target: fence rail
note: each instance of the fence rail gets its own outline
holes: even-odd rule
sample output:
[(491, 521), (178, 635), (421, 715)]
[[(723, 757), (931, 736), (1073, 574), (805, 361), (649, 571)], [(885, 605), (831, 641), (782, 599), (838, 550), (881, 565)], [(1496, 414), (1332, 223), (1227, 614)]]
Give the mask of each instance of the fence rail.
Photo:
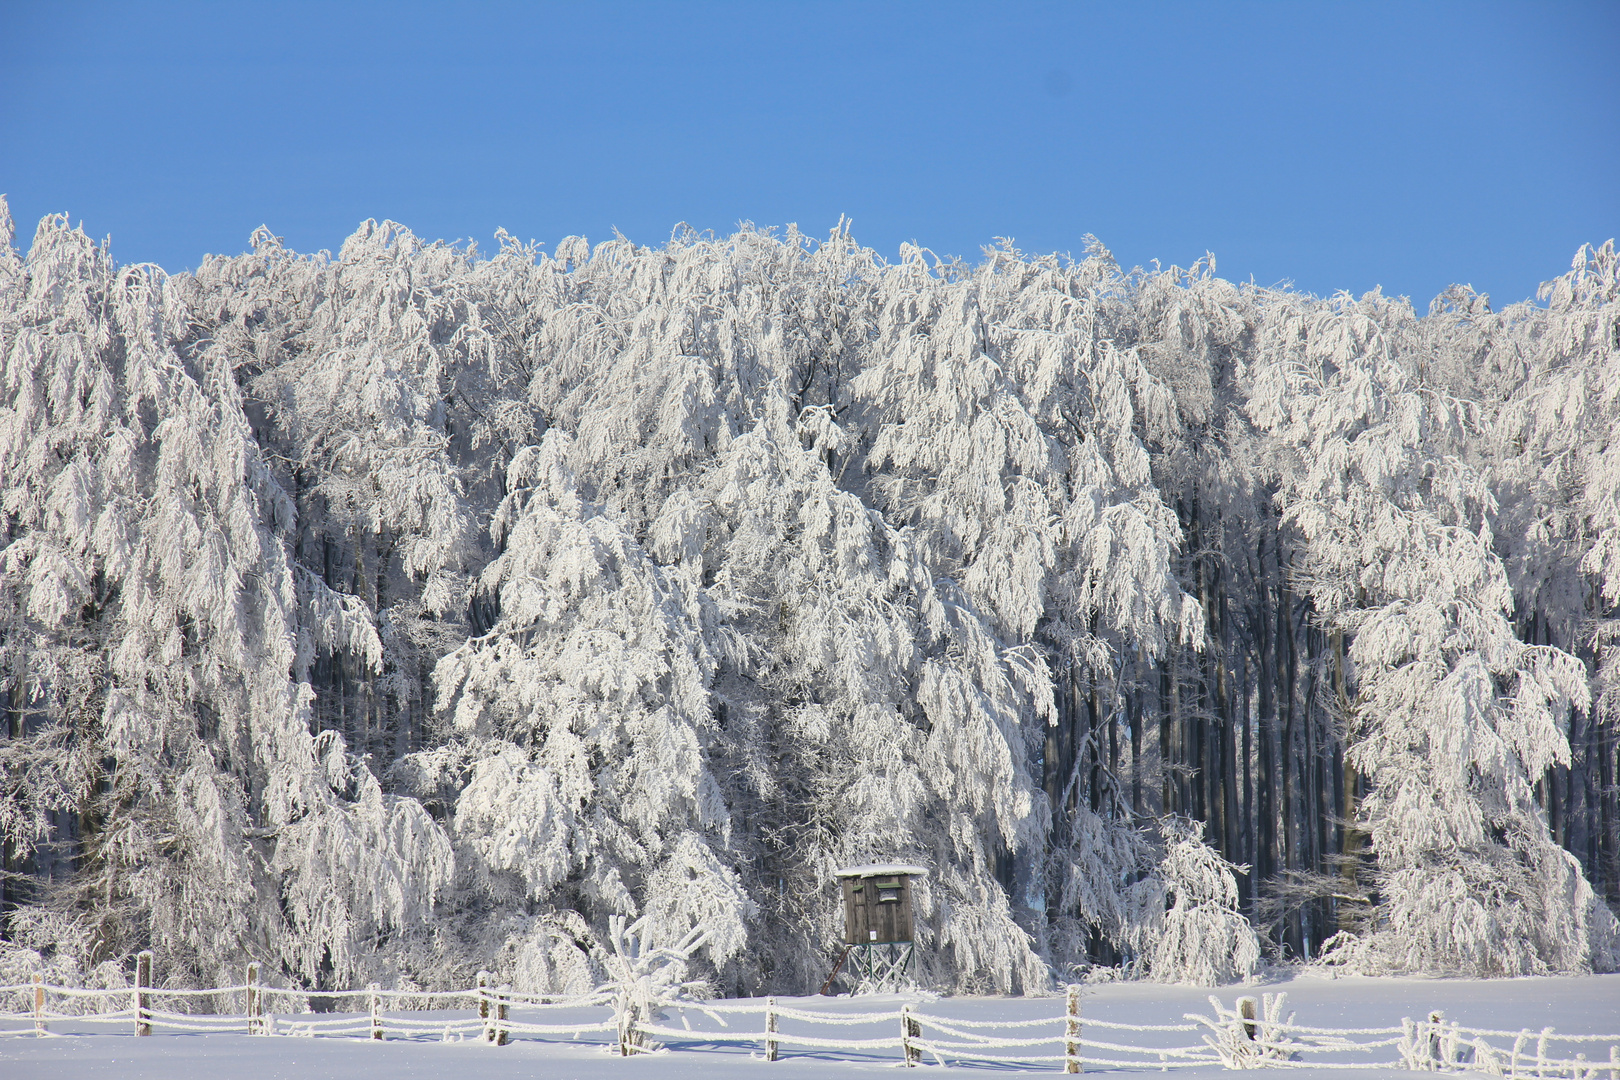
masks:
[[(576, 1041), (593, 1034), (626, 1055), (652, 1050), (660, 1038), (675, 1044), (756, 1046), (773, 1062), (785, 1052), (897, 1052), (904, 1064), (968, 1062), (1045, 1065), (1073, 1074), (1085, 1067), (1171, 1069), (1182, 1067), (1392, 1069), (1579, 1080), (1620, 1080), (1620, 1036), (1466, 1027), (1436, 1012), (1389, 1027), (1333, 1028), (1298, 1024), (1282, 1014), (1285, 994), (1241, 997), (1230, 1007), (1211, 995), (1212, 1015), (1188, 1013), (1182, 1024), (1134, 1024), (1083, 1017), (1078, 987), (1070, 987), (1062, 1014), (1025, 1020), (973, 1020), (934, 1015), (912, 1002), (892, 1011), (862, 1012), (800, 1008), (767, 999), (762, 1003), (679, 1002), (650, 1017), (620, 1015), (612, 995), (601, 993), (567, 998), (519, 993), (481, 976), (477, 986), (447, 992), (380, 988), (319, 992), (263, 986), (254, 967), (241, 985), (199, 989), (151, 987), (149, 960), (138, 964), (136, 984), (122, 988), (71, 987), (35, 982), (0, 987), (0, 1036), (49, 1035), (52, 1024), (115, 1025), (144, 1036), (156, 1031), (317, 1037), (481, 1039), (498, 1045), (522, 1037)], [(244, 1011), (179, 1011), (228, 1001)], [(886, 1032), (850, 1038), (836, 1029), (861, 1026)], [(428, 1019), (422, 1013), (463, 1011), (471, 1015)], [(720, 1025), (693, 1028), (691, 1013)], [(311, 1001), (327, 1006), (327, 1014), (311, 1011)], [(679, 1013), (683, 1027), (668, 1022), (670, 1012)], [(1581, 1048), (1607, 1053), (1594, 1061)]]

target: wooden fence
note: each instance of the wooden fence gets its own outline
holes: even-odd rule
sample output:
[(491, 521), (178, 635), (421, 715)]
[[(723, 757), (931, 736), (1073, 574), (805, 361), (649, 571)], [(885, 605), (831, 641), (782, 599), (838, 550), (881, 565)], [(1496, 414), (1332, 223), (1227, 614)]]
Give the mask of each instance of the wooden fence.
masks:
[[(368, 988), (331, 993), (264, 986), (254, 964), (241, 985), (203, 989), (158, 988), (151, 985), (151, 956), (141, 954), (132, 986), (103, 989), (49, 985), (42, 979), (0, 988), (0, 1036), (50, 1035), (52, 1024), (120, 1028), (144, 1036), (163, 1031), (373, 1039), (477, 1039), (500, 1045), (519, 1038), (578, 1041), (590, 1036), (628, 1056), (665, 1043), (675, 1052), (726, 1044), (759, 1049), (770, 1062), (789, 1053), (895, 1055), (909, 1067), (923, 1061), (1023, 1064), (1077, 1074), (1083, 1067), (1169, 1069), (1180, 1067), (1394, 1069), (1578, 1080), (1620, 1080), (1620, 1035), (1569, 1035), (1546, 1029), (1513, 1031), (1472, 1028), (1447, 1020), (1438, 1012), (1391, 1027), (1329, 1028), (1297, 1024), (1282, 1018), (1283, 994), (1238, 998), (1230, 1008), (1211, 995), (1212, 1015), (1188, 1014), (1181, 1024), (1134, 1024), (1084, 1018), (1079, 987), (1069, 987), (1061, 1014), (1025, 1020), (973, 1020), (934, 1015), (919, 1001), (886, 1011), (798, 1007), (777, 1001), (676, 1003), (652, 1017), (621, 1016), (610, 993), (564, 998), (519, 993), (481, 974), (474, 987), (446, 992)], [(1596, 1045), (1606, 1056), (1589, 1061), (1584, 1049)]]

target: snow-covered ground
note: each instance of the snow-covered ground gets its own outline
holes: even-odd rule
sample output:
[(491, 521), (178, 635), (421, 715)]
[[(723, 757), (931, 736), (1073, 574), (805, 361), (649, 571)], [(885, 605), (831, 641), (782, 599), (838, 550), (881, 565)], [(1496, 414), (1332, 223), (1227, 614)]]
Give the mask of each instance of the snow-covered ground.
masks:
[[(519, 1039), (502, 1048), (471, 1040), (445, 1042), (432, 1038), (386, 1040), (169, 1034), (135, 1039), (121, 1023), (117, 1033), (92, 1033), (96, 1025), (82, 1020), (54, 1022), (48, 1037), (0, 1037), (0, 1076), (8, 1080), (75, 1078), (178, 1080), (322, 1080), (339, 1078), (405, 1080), (463, 1076), (478, 1080), (632, 1080), (638, 1078), (713, 1080), (769, 1075), (783, 1078), (840, 1077), (896, 1068), (897, 1051), (824, 1051), (784, 1048), (780, 1061), (767, 1064), (758, 1046), (731, 1046), (703, 1041), (702, 1031), (716, 1029), (713, 1019), (691, 1014), (692, 1036), (668, 1050), (626, 1060), (608, 1052), (606, 1036), (589, 1036), (581, 1043)], [(1464, 1026), (1511, 1030), (1552, 1028), (1571, 1035), (1620, 1033), (1620, 975), (1583, 978), (1530, 978), (1496, 981), (1351, 978), (1332, 980), (1301, 978), (1215, 992), (1227, 1007), (1241, 994), (1284, 993), (1298, 1023), (1326, 1027), (1385, 1027), (1438, 1010)], [(1086, 988), (1081, 1004), (1084, 1020), (1139, 1024), (1178, 1024), (1186, 1013), (1212, 1014), (1208, 990), (1125, 982)], [(918, 1003), (934, 1016), (983, 1021), (1015, 1021), (1060, 1016), (1063, 998), (948, 998)], [(896, 998), (840, 999), (781, 999), (782, 1006), (841, 1012), (890, 1012), (899, 1004)], [(1145, 1046), (1155, 1035), (1167, 1045), (1198, 1043), (1196, 1034), (1106, 1032), (1096, 1027), (1085, 1034)], [(964, 1063), (952, 1067), (1014, 1075), (1057, 1072), (1057, 1063), (1040, 1068)], [(837, 1029), (837, 1036), (852, 1039), (892, 1036), (893, 1022)], [(1367, 1071), (1294, 1067), (1286, 1071), (1307, 1077), (1368, 1076)], [(1175, 1071), (1183, 1077), (1212, 1077), (1225, 1071), (1211, 1066)], [(732, 1028), (759, 1029), (758, 1016), (732, 1018)], [(1608, 1045), (1582, 1047), (1591, 1059), (1607, 1060)], [(812, 1029), (784, 1020), (783, 1034)], [(1336, 1061), (1371, 1060), (1339, 1052)], [(512, 1020), (526, 1019), (523, 1010), (513, 1009)], [(1381, 1070), (1377, 1075), (1424, 1075)]]

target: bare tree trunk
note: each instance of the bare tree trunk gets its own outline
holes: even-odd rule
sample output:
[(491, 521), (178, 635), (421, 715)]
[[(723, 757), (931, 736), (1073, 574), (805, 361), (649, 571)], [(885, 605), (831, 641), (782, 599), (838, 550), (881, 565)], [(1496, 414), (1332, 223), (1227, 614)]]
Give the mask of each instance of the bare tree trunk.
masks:
[[(1359, 779), (1348, 753), (1353, 704), (1348, 691), (1346, 673), (1346, 649), (1343, 632), (1333, 634), (1335, 696), (1340, 714), (1339, 741), (1336, 758), (1339, 787), (1338, 813), (1342, 822), (1339, 839), (1340, 867), (1347, 895), (1359, 895), (1362, 853), (1365, 845), (1365, 837), (1357, 823), (1359, 812)], [(1350, 930), (1353, 909), (1342, 903), (1338, 907), (1337, 929)]]
[(1258, 882), (1268, 881), (1275, 875), (1277, 843), (1277, 730), (1277, 622), (1271, 601), (1273, 597), (1272, 576), (1261, 550), (1261, 575), (1257, 589), (1255, 622), (1259, 632), (1258, 705), (1258, 749), (1256, 766), (1258, 773), (1256, 824), (1255, 876)]
[(1242, 860), (1249, 868), (1244, 875), (1243, 898), (1246, 912), (1252, 916), (1255, 897), (1256, 869), (1255, 834), (1255, 809), (1253, 775), (1253, 726), (1250, 721), (1250, 680), (1246, 661), (1242, 684), (1241, 710), (1242, 738), (1243, 807), (1242, 812)]
[(1141, 776), (1142, 772), (1142, 712), (1141, 691), (1133, 689), (1127, 699), (1127, 706), (1129, 710), (1131, 766), (1131, 806), (1133, 814), (1139, 816), (1145, 813), (1142, 798)]
[[(1287, 586), (1280, 586), (1278, 607), (1279, 632), (1278, 636), (1279, 662), (1283, 676), (1281, 688), (1282, 728), (1279, 750), (1280, 756), (1281, 811), (1283, 848), (1280, 861), (1282, 871), (1299, 869), (1298, 814), (1296, 803), (1296, 771), (1297, 700), (1296, 691), (1297, 653), (1292, 616), (1292, 596)], [(1297, 909), (1289, 914), (1284, 932), (1286, 945), (1298, 956), (1302, 950), (1299, 916)]]
[(1598, 855), (1597, 862), (1601, 869), (1604, 894), (1611, 901), (1620, 900), (1620, 862), (1616, 861), (1620, 848), (1620, 793), (1616, 786), (1616, 734), (1613, 725), (1604, 725), (1600, 731), (1599, 778), (1600, 801)]

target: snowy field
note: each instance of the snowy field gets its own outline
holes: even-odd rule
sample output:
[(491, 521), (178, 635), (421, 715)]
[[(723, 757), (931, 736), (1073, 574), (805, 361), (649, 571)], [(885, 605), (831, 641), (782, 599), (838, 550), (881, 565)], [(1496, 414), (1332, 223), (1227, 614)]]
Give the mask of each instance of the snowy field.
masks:
[[(720, 1030), (713, 1019), (690, 1013), (691, 1035), (666, 1039), (670, 1049), (626, 1060), (609, 1052), (610, 1034), (587, 1034), (578, 1042), (520, 1038), (501, 1048), (472, 1039), (444, 1042), (439, 1034), (378, 1042), (357, 1038), (250, 1037), (244, 1034), (162, 1034), (136, 1039), (122, 1021), (114, 1034), (88, 1020), (53, 1021), (49, 1036), (16, 1035), (0, 1038), (0, 1077), (10, 1080), (77, 1078), (245, 1080), (366, 1080), (459, 1077), (493, 1080), (542, 1077), (551, 1080), (626, 1080), (630, 1078), (841, 1077), (900, 1067), (898, 1050), (828, 1050), (783, 1046), (780, 1060), (768, 1064), (759, 1045), (729, 1045), (706, 1041), (702, 1032)], [(1330, 980), (1299, 978), (1216, 992), (1228, 1009), (1241, 994), (1286, 993), (1286, 1008), (1299, 1024), (1330, 1028), (1398, 1027), (1403, 1018), (1424, 1019), (1433, 1009), (1465, 1027), (1539, 1031), (1547, 1026), (1566, 1034), (1608, 1034), (1620, 1031), (1620, 975), (1581, 978), (1529, 978), (1493, 981), (1353, 978)], [(1127, 982), (1084, 989), (1082, 1020), (1130, 1024), (1177, 1024), (1189, 1013), (1213, 1016), (1208, 990)], [(912, 999), (915, 1007), (938, 1018), (1009, 1023), (1047, 1018), (1055, 1020), (1065, 1011), (1062, 997)], [(1421, 1074), (1365, 1066), (1397, 1056), (1389, 1047), (1370, 1055), (1342, 1051), (1322, 1055), (1335, 1063), (1362, 1063), (1362, 1069), (1290, 1066), (1283, 1072), (1310, 1077)], [(847, 1013), (891, 1013), (907, 998), (778, 999), (783, 1007)], [(1084, 1030), (1085, 1037), (1113, 1039), (1136, 1046), (1196, 1044), (1201, 1038), (1183, 1033), (1109, 1031), (1097, 1025)], [(1029, 1065), (953, 1062), (951, 1069), (1003, 1075), (1051, 1074), (1060, 1064)], [(893, 1022), (838, 1028), (837, 1037), (851, 1040), (894, 1037)], [(464, 1013), (410, 1014), (429, 1030), (468, 1016)], [(1187, 1078), (1228, 1074), (1217, 1064), (1174, 1070)], [(1580, 1047), (1594, 1063), (1609, 1059), (1607, 1043)], [(730, 1018), (732, 1029), (757, 1030), (758, 1015)], [(785, 1019), (780, 1026), (784, 1037), (812, 1029)], [(580, 1011), (580, 1023), (600, 1020), (603, 1010)], [(278, 1031), (301, 1021), (294, 1017), (277, 1017)], [(1086, 1072), (1134, 1072), (1088, 1065)], [(514, 1007), (510, 1019), (522, 1023), (526, 1011)], [(941, 1069), (927, 1054), (920, 1068)], [(559, 1021), (557, 1011), (546, 1010), (545, 1022)], [(1008, 1029), (1007, 1035), (1027, 1034), (1031, 1029)], [(665, 1023), (682, 1026), (677, 1013)]]

